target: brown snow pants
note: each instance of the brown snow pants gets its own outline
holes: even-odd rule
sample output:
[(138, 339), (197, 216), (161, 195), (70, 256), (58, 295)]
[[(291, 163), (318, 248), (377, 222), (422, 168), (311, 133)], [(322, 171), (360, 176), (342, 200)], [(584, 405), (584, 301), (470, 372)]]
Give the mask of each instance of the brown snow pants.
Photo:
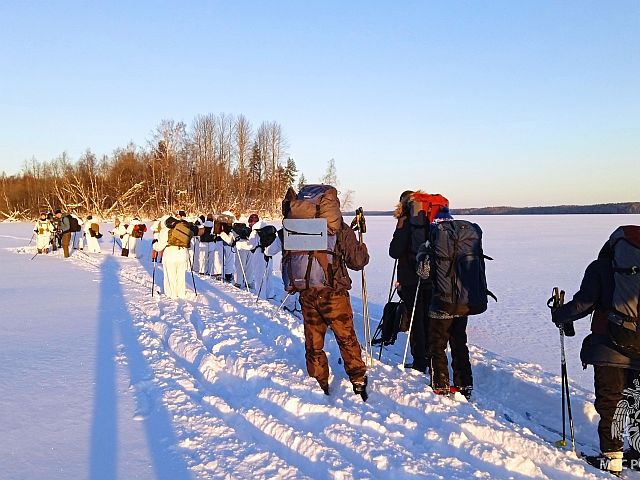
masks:
[(69, 251), (71, 237), (71, 233), (70, 232), (66, 232), (62, 234), (61, 245), (63, 249), (64, 257), (67, 258), (70, 256)]
[(357, 339), (353, 323), (353, 314), (348, 292), (344, 290), (334, 290), (328, 287), (308, 289), (299, 294), (304, 319), (305, 351), (306, 365), (309, 376), (315, 378), (321, 386), (328, 385), (329, 371), (327, 357), (323, 349), (325, 337), (328, 327), (332, 330), (337, 341), (346, 372), (351, 382), (359, 382), (363, 380), (366, 372), (366, 367), (361, 356), (361, 347)]

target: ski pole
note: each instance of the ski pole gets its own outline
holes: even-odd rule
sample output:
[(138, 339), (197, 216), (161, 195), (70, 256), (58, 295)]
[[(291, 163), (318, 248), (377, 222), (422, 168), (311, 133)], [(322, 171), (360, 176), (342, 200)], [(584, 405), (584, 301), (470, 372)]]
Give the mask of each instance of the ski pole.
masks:
[(225, 264), (225, 242), (226, 241), (222, 240), (222, 272), (221, 279), (224, 284), (225, 282), (226, 269)]
[(152, 275), (152, 289), (151, 294), (152, 292), (152, 297), (154, 296), (155, 284), (155, 276), (157, 261), (152, 262), (154, 263)]
[(241, 269), (244, 281), (245, 286), (248, 293), (250, 293), (244, 267), (243, 264), (242, 259), (237, 248), (235, 249)]
[(402, 367), (404, 367), (406, 360), (411, 333), (413, 323), (414, 319), (417, 302), (421, 281), (421, 277), (418, 277), (418, 284), (416, 288), (416, 292), (409, 326), (408, 334), (403, 356)]
[(192, 279), (195, 294), (197, 297), (197, 291), (195, 283), (195, 279), (192, 267), (192, 264), (190, 256), (188, 256), (190, 267)]
[(292, 292), (288, 292), (284, 299), (278, 308), (275, 312), (272, 317), (273, 320), (275, 317), (280, 311), (288, 299), (292, 294)]
[(33, 257), (32, 256), (30, 260), (33, 260), (39, 253), (40, 252), (36, 252), (36, 253)]
[[(361, 273), (362, 302), (363, 310), (363, 332), (365, 344), (365, 352), (368, 358), (369, 365), (373, 366), (373, 361), (371, 339), (371, 331), (368, 307), (368, 302), (366, 282), (365, 270), (363, 266)], [(363, 245), (363, 235), (366, 231), (366, 223), (362, 207), (359, 207), (355, 213), (355, 217), (351, 224), (351, 228), (358, 231), (359, 239), (359, 244)]]
[(266, 275), (267, 277), (270, 258), (266, 261), (266, 266), (262, 276), (260, 286), (258, 290), (255, 302), (256, 303), (259, 301), (264, 282)]
[(27, 246), (30, 246), (35, 236), (35, 233), (33, 233), (31, 238)]
[[(568, 372), (566, 363), (565, 344), (565, 329), (563, 324), (559, 328), (560, 335), (561, 365), (561, 379), (562, 383), (561, 387), (562, 407), (562, 439), (555, 442), (556, 446), (561, 447), (566, 447), (566, 413), (568, 413), (571, 439), (572, 445), (572, 449), (575, 454), (575, 440), (573, 420), (570, 397), (570, 393), (568, 379)], [(565, 292), (554, 287), (552, 291), (552, 296), (546, 304), (551, 308), (552, 312), (564, 304), (564, 300)]]
[[(394, 284), (395, 275), (398, 262), (397, 258), (394, 263), (394, 267), (393, 267), (391, 280), (388, 298), (388, 304), (391, 300), (396, 291), (397, 290), (393, 288)], [(382, 319), (374, 333), (372, 340), (372, 346), (378, 334), (382, 335)], [(383, 343), (384, 342), (380, 341), (380, 346), (378, 358), (380, 361), (383, 348)]]

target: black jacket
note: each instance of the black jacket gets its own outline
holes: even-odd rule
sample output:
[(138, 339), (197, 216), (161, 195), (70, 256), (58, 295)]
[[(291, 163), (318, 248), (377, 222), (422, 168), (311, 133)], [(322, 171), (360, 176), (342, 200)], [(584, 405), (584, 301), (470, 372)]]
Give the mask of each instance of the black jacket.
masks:
[(580, 355), (583, 363), (595, 365), (628, 368), (640, 371), (640, 361), (633, 360), (616, 350), (607, 333), (608, 321), (607, 317), (612, 303), (614, 282), (610, 250), (605, 246), (600, 253), (599, 257), (587, 267), (580, 288), (571, 301), (556, 310), (553, 314), (553, 321), (571, 321), (583, 318), (593, 313), (591, 328), (592, 333), (584, 339)]
[(400, 216), (389, 247), (389, 253), (390, 257), (398, 260), (397, 275), (397, 279), (401, 286), (410, 287), (415, 287), (418, 283), (418, 276), (416, 272), (416, 260), (415, 255), (412, 251), (412, 232), (408, 217)]

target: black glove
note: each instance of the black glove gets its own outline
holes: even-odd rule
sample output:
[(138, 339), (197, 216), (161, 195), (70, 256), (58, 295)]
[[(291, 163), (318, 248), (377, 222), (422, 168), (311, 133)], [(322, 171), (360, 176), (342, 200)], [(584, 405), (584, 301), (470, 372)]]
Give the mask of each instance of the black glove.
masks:
[(574, 320), (569, 318), (558, 315), (560, 308), (552, 309), (552, 320), (555, 325), (560, 329), (564, 330), (565, 336), (570, 337), (575, 336), (575, 330), (573, 324)]
[(428, 241), (423, 244), (421, 244), (416, 255), (416, 262), (418, 263), (422, 263), (428, 256), (430, 252), (429, 243)]

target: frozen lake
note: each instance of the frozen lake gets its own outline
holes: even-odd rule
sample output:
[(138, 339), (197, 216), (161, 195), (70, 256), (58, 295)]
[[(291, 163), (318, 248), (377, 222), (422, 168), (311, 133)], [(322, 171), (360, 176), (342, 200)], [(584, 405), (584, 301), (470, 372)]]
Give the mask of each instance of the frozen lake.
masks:
[[(496, 259), (487, 266), (489, 287), (499, 298), (485, 313), (470, 319), (469, 330), (475, 381), (474, 401), (467, 404), (434, 395), (426, 385), (426, 376), (395, 367), (404, 347), (405, 335), (370, 368), (371, 396), (367, 404), (353, 398), (331, 334), (325, 343), (334, 376), (331, 397), (325, 397), (305, 374), (302, 321), (245, 292), (198, 276), (198, 297), (176, 302), (161, 295), (150, 297), (151, 267), (148, 257), (150, 239), (144, 239), (139, 260), (112, 255), (111, 236), (102, 238), (102, 255), (75, 254), (65, 262), (57, 254), (30, 260), (35, 247), (24, 248), (31, 235), (32, 224), (0, 224), (0, 256), (4, 274), (0, 283), (0, 306), (3, 334), (0, 338), (0, 385), (5, 393), (0, 399), (0, 411), (9, 412), (3, 424), (7, 434), (0, 438), (0, 463), (7, 478), (282, 478), (541, 478), (594, 478), (580, 462), (552, 446), (560, 424), (559, 341), (546, 304), (553, 285), (565, 289), (569, 299), (578, 287), (584, 270), (617, 225), (640, 223), (640, 216), (498, 216), (466, 217), (483, 227), (485, 253)], [(578, 351), (590, 324), (587, 318), (577, 324), (577, 336), (566, 341), (577, 437), (582, 449), (594, 452), (596, 417), (592, 404), (592, 371), (580, 369)], [(372, 260), (366, 271), (374, 329), (387, 298), (393, 262), (386, 252), (396, 223), (392, 217), (370, 217), (366, 237)], [(355, 272), (352, 294), (355, 313), (361, 308), (359, 274)], [(356, 331), (362, 333), (362, 317), (356, 314)]]

